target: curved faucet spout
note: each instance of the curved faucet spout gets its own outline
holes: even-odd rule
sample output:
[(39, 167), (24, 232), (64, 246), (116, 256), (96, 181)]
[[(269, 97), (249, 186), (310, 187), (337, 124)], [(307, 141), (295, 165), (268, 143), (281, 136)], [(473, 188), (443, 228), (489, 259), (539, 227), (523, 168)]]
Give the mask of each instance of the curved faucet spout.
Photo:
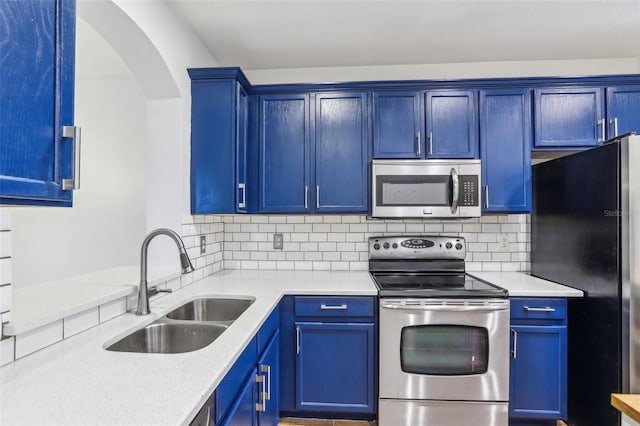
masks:
[(147, 284), (147, 267), (148, 247), (152, 239), (159, 235), (167, 235), (175, 242), (178, 248), (182, 272), (184, 274), (195, 271), (181, 238), (174, 230), (166, 228), (160, 228), (153, 231), (144, 239), (141, 247), (140, 270), (140, 282), (138, 292), (138, 303), (136, 311), (136, 315), (145, 315), (150, 313), (149, 304), (149, 300)]

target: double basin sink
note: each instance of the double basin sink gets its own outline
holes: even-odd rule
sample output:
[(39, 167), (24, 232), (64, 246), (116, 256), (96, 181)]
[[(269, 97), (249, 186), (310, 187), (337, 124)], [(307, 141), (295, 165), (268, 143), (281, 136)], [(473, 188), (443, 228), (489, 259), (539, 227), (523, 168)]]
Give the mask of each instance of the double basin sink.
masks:
[(213, 343), (256, 299), (242, 298), (203, 298), (190, 301), (176, 308), (157, 320), (133, 332), (105, 348), (110, 351), (146, 353), (167, 353), (174, 354), (195, 351)]

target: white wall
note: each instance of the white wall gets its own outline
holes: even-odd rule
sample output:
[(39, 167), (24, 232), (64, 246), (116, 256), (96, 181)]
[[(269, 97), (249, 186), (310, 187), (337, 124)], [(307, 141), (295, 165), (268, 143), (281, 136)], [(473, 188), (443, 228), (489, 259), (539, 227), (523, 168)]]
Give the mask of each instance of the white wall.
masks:
[(254, 84), (300, 83), (309, 82), (329, 82), (430, 79), (452, 79), (510, 77), (567, 76), (580, 76), (618, 74), (634, 74), (640, 72), (640, 58), (612, 58), (610, 59), (501, 62), (434, 64), (422, 64), (387, 66), (337, 67), (257, 70), (244, 70), (250, 81)]

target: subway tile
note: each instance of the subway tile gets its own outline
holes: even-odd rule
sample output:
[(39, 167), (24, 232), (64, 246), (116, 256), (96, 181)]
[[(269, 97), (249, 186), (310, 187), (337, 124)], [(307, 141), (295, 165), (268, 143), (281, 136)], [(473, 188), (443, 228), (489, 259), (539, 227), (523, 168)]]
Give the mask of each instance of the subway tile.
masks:
[(0, 207), (0, 231), (6, 231), (11, 230), (11, 212), (6, 208)]
[(308, 215), (306, 216), (305, 217), (305, 223), (313, 223), (311, 224), (319, 223), (323, 223), (323, 216), (321, 215)]
[(295, 262), (289, 261), (277, 261), (276, 264), (276, 269), (281, 270), (293, 270), (295, 266)]
[(320, 252), (305, 252), (304, 255), (304, 260), (307, 261), (317, 261), (322, 260), (322, 253)]
[(99, 309), (96, 307), (63, 319), (63, 338), (65, 339), (71, 336), (86, 330), (100, 323), (99, 313)]
[(316, 242), (311, 242), (309, 243), (299, 243), (300, 247), (300, 250), (305, 252), (312, 251), (318, 251), (318, 243)]
[(492, 253), (484, 252), (473, 252), (472, 255), (473, 261), (478, 262), (491, 261), (492, 259)]
[(268, 224), (260, 224), (258, 227), (259, 232), (264, 233), (275, 233), (277, 228), (276, 224), (266, 223)]
[(318, 250), (322, 252), (331, 251), (335, 252), (336, 251), (337, 243), (333, 242), (321, 242), (319, 243), (318, 244)]
[(355, 252), (350, 252), (346, 251), (348, 252), (341, 252), (340, 255), (340, 260), (345, 261), (358, 261), (359, 259), (359, 253)]
[(2, 258), (0, 261), (0, 285), (10, 284), (12, 280), (12, 263), (11, 258)]
[(289, 261), (303, 261), (304, 259), (304, 255), (302, 252), (296, 251), (294, 252), (286, 252), (286, 260)]
[(11, 336), (0, 340), (0, 367), (14, 361), (15, 353), (15, 336)]
[(313, 270), (330, 270), (331, 268), (331, 262), (325, 261), (326, 262), (320, 261), (314, 261), (313, 264)]
[(294, 224), (293, 224), (280, 223), (276, 225), (276, 232), (281, 233), (290, 232), (294, 232)]
[(312, 242), (322, 242), (327, 241), (328, 238), (327, 233), (310, 233), (312, 234), (308, 234), (309, 241)]
[(438, 233), (443, 232), (443, 224), (441, 223), (425, 223), (424, 226), (424, 232), (429, 233)]
[(499, 233), (501, 229), (499, 224), (482, 224), (482, 232), (485, 233)]
[(500, 227), (500, 232), (505, 233), (515, 233), (519, 232), (520, 228), (520, 225), (516, 223), (509, 223), (505, 224), (501, 224)]
[(339, 233), (354, 232), (351, 227), (361, 226), (363, 228), (359, 231), (354, 231), (357, 232), (365, 232), (366, 230), (366, 225), (358, 224), (351, 224), (342, 223), (338, 224), (331, 224), (330, 227), (330, 231), (325, 232)]
[(309, 234), (307, 233), (293, 233), (289, 236), (291, 237), (291, 241), (296, 242), (305, 242), (309, 241)]
[(340, 270), (345, 271), (349, 270), (350, 265), (349, 262), (333, 261), (331, 263), (331, 270)]
[(269, 251), (273, 250), (273, 243), (271, 242), (259, 242), (258, 245), (258, 250), (263, 251)]
[(240, 261), (236, 261), (226, 260), (224, 262), (224, 268), (227, 269), (231, 269), (235, 270), (240, 269), (241, 265)]
[(325, 261), (339, 261), (340, 259), (340, 253), (336, 252), (322, 252), (322, 260)]
[(269, 241), (269, 235), (270, 234), (264, 233), (255, 232), (250, 234), (250, 240), (253, 241), (262, 242)]
[(275, 270), (276, 268), (276, 262), (274, 261), (259, 261), (258, 264), (258, 268), (256, 269)]
[(495, 215), (485, 215), (480, 218), (480, 223), (485, 224), (498, 224), (499, 222), (499, 216)]
[(501, 265), (500, 263), (488, 262), (482, 262), (482, 271), (489, 272), (497, 272), (501, 271)]
[(283, 250), (286, 251), (299, 251), (302, 243), (294, 242), (284, 242), (283, 245)]
[(364, 271), (368, 270), (368, 263), (366, 262), (349, 262), (349, 266), (350, 270), (355, 271)]
[(353, 232), (346, 235), (346, 241), (349, 242), (361, 242), (365, 241), (365, 234), (363, 233), (355, 233)]
[(295, 224), (294, 227), (294, 232), (299, 233), (309, 233), (314, 231), (314, 225), (310, 224), (306, 224), (302, 223), (303, 224)]
[(491, 260), (495, 262), (506, 262), (511, 261), (511, 253), (507, 252), (500, 252), (498, 253), (495, 252), (491, 253)]
[(251, 221), (251, 215), (234, 215), (234, 223), (250, 223)]
[(229, 223), (230, 224), (225, 224), (225, 232), (230, 233), (236, 232), (240, 232), (241, 230), (241, 224)]
[(312, 270), (313, 268), (313, 263), (311, 262), (295, 262), (294, 270)]
[(420, 233), (424, 232), (424, 224), (422, 223), (407, 223), (406, 222), (405, 227), (406, 232), (413, 233)]
[(333, 215), (325, 215), (324, 218), (324, 223), (342, 223), (342, 218), (341, 216)]
[(342, 242), (346, 241), (346, 233), (340, 232), (333, 232), (327, 234), (327, 241), (334, 242)]
[(321, 233), (327, 233), (332, 232), (332, 228), (335, 226), (338, 226), (338, 224), (334, 224), (335, 225), (322, 223), (323, 224), (313, 224), (312, 226), (312, 230), (308, 232)]
[(354, 233), (368, 232), (368, 225), (366, 224), (350, 224), (349, 227), (349, 232)]
[(486, 252), (487, 250), (487, 243), (467, 243), (468, 249), (469, 250), (473, 252)]
[(241, 242), (240, 244), (240, 248), (238, 249), (245, 251), (254, 251), (258, 250), (259, 245), (258, 242), (248, 241), (246, 242)]
[(242, 261), (241, 262), (241, 269), (251, 269), (251, 270), (255, 269), (259, 269), (259, 262), (257, 261), (244, 260)]
[(288, 216), (287, 217), (287, 223), (294, 224), (304, 223), (304, 216), (300, 215), (290, 215)]
[(387, 232), (400, 233), (405, 232), (405, 226), (407, 226), (403, 223), (390, 223), (386, 225), (386, 230)]
[(342, 223), (360, 223), (361, 221), (361, 216), (359, 215), (346, 215), (342, 217)]
[(268, 260), (268, 254), (273, 254), (268, 252), (262, 251), (254, 251), (250, 253), (250, 260), (257, 260), (259, 261), (264, 260)]
[(11, 311), (12, 305), (12, 299), (13, 293), (11, 285), (0, 286), (0, 313), (3, 313)]
[(15, 358), (18, 359), (30, 354), (36, 351), (63, 340), (63, 320), (59, 320), (54, 322), (17, 336), (15, 342)]
[(481, 232), (481, 224), (477, 223), (463, 223), (462, 226), (462, 231), (466, 233), (477, 233)]
[(11, 255), (12, 244), (11, 233), (10, 231), (0, 231), (0, 258), (6, 257), (10, 257)]
[(346, 243), (339, 243), (335, 246), (335, 250), (342, 252), (352, 252), (356, 251), (356, 244), (352, 242)]
[(259, 215), (250, 215), (251, 217), (251, 223), (261, 224), (268, 223), (268, 218), (267, 216)]
[(251, 252), (249, 251), (234, 251), (233, 254), (233, 260), (249, 260), (251, 256)]
[(278, 215), (271, 215), (268, 217), (268, 221), (269, 223), (278, 224), (285, 224), (287, 219), (286, 216)]
[(387, 225), (384, 223), (369, 223), (368, 226), (368, 232), (373, 233), (383, 233), (387, 231)]
[(109, 302), (99, 306), (99, 313), (100, 323), (107, 321), (120, 315), (126, 312), (127, 308), (127, 304), (126, 297), (124, 297), (111, 302)]
[(477, 235), (477, 241), (483, 243), (494, 243), (498, 241), (498, 234), (494, 233), (481, 233)]
[(520, 271), (520, 263), (518, 262), (502, 262), (501, 265), (501, 270), (504, 272), (516, 272)]
[(268, 252), (268, 257), (267, 259), (271, 261), (282, 261), (287, 260), (285, 252), (277, 251), (275, 252), (271, 251), (273, 252)]

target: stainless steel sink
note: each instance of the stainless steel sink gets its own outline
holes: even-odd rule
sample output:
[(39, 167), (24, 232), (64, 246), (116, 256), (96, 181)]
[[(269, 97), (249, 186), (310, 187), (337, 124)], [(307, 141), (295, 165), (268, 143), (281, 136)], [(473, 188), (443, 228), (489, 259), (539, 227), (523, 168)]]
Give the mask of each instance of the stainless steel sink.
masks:
[(167, 318), (177, 320), (197, 321), (206, 322), (216, 322), (229, 325), (239, 317), (254, 301), (254, 299), (224, 298), (204, 298), (191, 301), (177, 308), (166, 315)]
[(203, 348), (211, 343), (224, 332), (227, 326), (214, 324), (180, 323), (156, 322), (148, 325), (128, 335), (106, 348), (110, 351), (147, 353), (181, 353), (193, 351)]

